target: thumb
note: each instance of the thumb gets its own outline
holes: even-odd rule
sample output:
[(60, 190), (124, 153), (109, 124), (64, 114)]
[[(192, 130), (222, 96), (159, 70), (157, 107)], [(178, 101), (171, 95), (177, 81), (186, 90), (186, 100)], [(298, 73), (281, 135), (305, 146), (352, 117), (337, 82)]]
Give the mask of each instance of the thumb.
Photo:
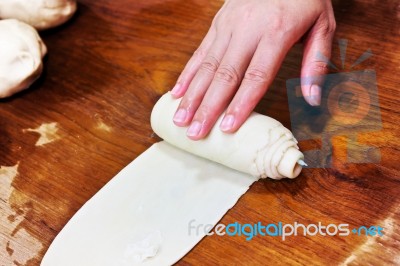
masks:
[(324, 81), (324, 75), (327, 74), (329, 61), (331, 54), (332, 42), (336, 26), (334, 18), (330, 19), (326, 16), (321, 15), (309, 32), (304, 42), (303, 55), (301, 74), (301, 88), (303, 96), (308, 103), (313, 106), (318, 106), (321, 102), (321, 87)]

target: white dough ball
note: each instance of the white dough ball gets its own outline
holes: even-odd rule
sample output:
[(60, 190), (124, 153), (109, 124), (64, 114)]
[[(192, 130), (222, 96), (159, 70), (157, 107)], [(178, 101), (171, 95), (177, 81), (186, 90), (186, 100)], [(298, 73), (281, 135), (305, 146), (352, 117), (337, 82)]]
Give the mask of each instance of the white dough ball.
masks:
[(47, 29), (61, 25), (72, 17), (77, 8), (77, 4), (75, 0), (0, 0), (0, 18), (7, 19), (11, 18), (20, 20), (34, 27), (39, 30)]
[(37, 32), (33, 27), (17, 20), (11, 19), (0, 20), (0, 98), (4, 98), (29, 87), (40, 75), (43, 67), (42, 60), (47, 51), (47, 49)]

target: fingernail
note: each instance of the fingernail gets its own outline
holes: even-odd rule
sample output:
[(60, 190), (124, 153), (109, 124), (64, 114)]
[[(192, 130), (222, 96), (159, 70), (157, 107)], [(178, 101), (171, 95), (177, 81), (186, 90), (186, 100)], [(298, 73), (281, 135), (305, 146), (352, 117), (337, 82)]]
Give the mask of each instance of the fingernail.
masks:
[(191, 137), (195, 137), (199, 135), (200, 131), (201, 131), (202, 125), (200, 122), (196, 121), (192, 122), (192, 123), (187, 131), (187, 136)]
[(179, 94), (181, 88), (181, 84), (179, 83), (177, 83), (173, 88), (171, 91), (171, 94), (175, 96)]
[(175, 121), (173, 122), (181, 123), (185, 122), (187, 115), (187, 111), (183, 108), (179, 108), (181, 109), (178, 109), (174, 116), (173, 120)]
[(220, 125), (220, 129), (223, 131), (230, 131), (228, 130), (232, 129), (233, 125), (234, 125), (235, 119), (233, 115), (226, 115), (223, 119)]
[(311, 105), (314, 106), (319, 106), (321, 102), (321, 87), (317, 85), (312, 85), (310, 89), (310, 95), (306, 97), (307, 102)]

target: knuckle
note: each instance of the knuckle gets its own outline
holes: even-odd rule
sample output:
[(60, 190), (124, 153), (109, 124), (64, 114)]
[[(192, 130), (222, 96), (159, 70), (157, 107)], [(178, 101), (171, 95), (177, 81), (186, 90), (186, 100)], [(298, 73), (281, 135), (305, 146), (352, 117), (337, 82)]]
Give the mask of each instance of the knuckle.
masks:
[(201, 64), (200, 69), (207, 72), (214, 73), (216, 72), (219, 66), (219, 61), (216, 57), (212, 56), (208, 56)]
[(191, 109), (191, 110), (197, 106), (201, 100), (201, 99), (199, 96), (199, 95), (192, 93), (186, 93), (182, 99), (181, 104), (180, 102), (180, 107), (187, 109)]
[(333, 35), (336, 29), (336, 22), (335, 20), (331, 20), (331, 21), (326, 20), (320, 24), (320, 31), (326, 36)]
[(327, 73), (329, 69), (328, 64), (327, 62), (323, 61), (315, 61), (313, 62), (311, 67), (313, 72), (320, 73)]
[(222, 13), (218, 13), (212, 23), (212, 25), (215, 29), (217, 31), (221, 33), (226, 32), (227, 32), (232, 24), (232, 15), (225, 12), (220, 12)]
[(215, 18), (213, 22), (213, 26), (214, 26), (216, 30), (220, 30), (226, 28), (226, 24), (225, 21), (224, 16), (220, 15), (219, 16)]
[(284, 19), (282, 16), (275, 16), (269, 20), (269, 27), (272, 32), (277, 33), (278, 33), (283, 30), (285, 26)]
[(218, 81), (226, 82), (231, 84), (233, 83), (235, 84), (239, 82), (239, 76), (238, 72), (236, 68), (230, 65), (224, 65), (219, 67), (215, 75), (215, 79), (220, 80)]
[(203, 57), (207, 54), (206, 53), (205, 49), (201, 48), (199, 48), (194, 52), (193, 56), (199, 58), (205, 58)]
[(334, 18), (330, 23), (330, 29), (333, 34), (335, 32), (337, 27), (336, 21)]
[(179, 108), (183, 108), (192, 111), (198, 107), (202, 99), (200, 94), (193, 91), (188, 91), (182, 98), (182, 99), (179, 105)]
[(267, 71), (263, 70), (259, 67), (251, 67), (253, 68), (249, 68), (246, 73), (244, 79), (248, 81), (259, 83), (267, 83), (269, 79), (269, 75), (268, 75)]
[(201, 104), (197, 110), (195, 115), (195, 119), (200, 121), (204, 121), (207, 120), (212, 112), (212, 108), (211, 108), (206, 104)]
[(188, 109), (189, 106), (191, 106), (191, 100), (189, 99), (188, 98), (186, 94), (182, 99), (179, 105), (178, 109), (182, 108), (184, 109)]

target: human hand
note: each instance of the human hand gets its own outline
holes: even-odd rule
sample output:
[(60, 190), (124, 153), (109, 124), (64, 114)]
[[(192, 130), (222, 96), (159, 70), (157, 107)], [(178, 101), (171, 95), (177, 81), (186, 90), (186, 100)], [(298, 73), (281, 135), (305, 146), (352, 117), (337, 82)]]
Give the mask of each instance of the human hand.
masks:
[(319, 105), (321, 98), (321, 84), (322, 80), (317, 78), (309, 81), (310, 77), (317, 77), (327, 73), (327, 62), (321, 59), (320, 53), (327, 58), (330, 57), (332, 41), (336, 25), (330, 0), (228, 0), (223, 6), (215, 17), (208, 33), (185, 67), (171, 93), (176, 98), (183, 97), (174, 118), (174, 123), (178, 126), (188, 126), (187, 136), (195, 141), (205, 137), (214, 125), (221, 114), (226, 110), (224, 117), (219, 128), (226, 133), (232, 133), (239, 129), (270, 86), (285, 56), (294, 44), (304, 37), (304, 43), (302, 67), (301, 71), (303, 96), (310, 105)]

